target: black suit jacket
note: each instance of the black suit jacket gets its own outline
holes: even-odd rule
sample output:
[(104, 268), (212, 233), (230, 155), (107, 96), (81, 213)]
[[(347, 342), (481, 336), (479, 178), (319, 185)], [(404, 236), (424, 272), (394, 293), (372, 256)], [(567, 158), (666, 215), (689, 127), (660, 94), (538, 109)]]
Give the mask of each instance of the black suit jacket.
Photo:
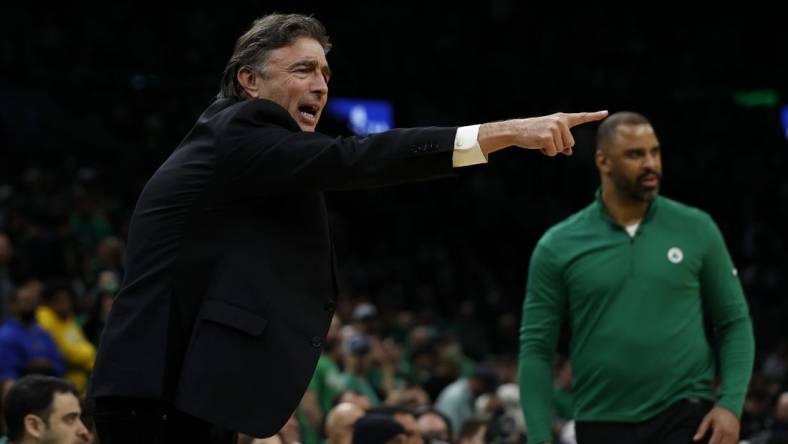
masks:
[(423, 128), (396, 130), (366, 138), (333, 138), (317, 133), (303, 133), (285, 109), (270, 101), (218, 99), (203, 114), (188, 135), (144, 187), (131, 219), (126, 258), (126, 275), (104, 330), (89, 393), (91, 397), (113, 396), (158, 399), (173, 403), (183, 412), (252, 436), (270, 436), (278, 431), (298, 405), (316, 365), (334, 309), (337, 294), (333, 250), (322, 190), (384, 185), (452, 174), (452, 151), (456, 128)]

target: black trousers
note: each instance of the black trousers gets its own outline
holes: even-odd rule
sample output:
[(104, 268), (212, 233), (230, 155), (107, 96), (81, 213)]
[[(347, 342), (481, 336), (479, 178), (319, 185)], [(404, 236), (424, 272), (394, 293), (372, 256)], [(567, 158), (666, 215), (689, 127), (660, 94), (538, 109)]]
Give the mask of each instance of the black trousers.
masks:
[(155, 444), (172, 443), (217, 444), (235, 444), (236, 433), (178, 411), (172, 405), (159, 401), (145, 399), (108, 397), (95, 399), (94, 420), (100, 444)]
[(690, 398), (678, 402), (649, 420), (637, 423), (605, 422), (577, 422), (575, 426), (576, 437), (578, 444), (616, 443), (621, 444), (690, 444), (707, 443), (711, 435), (711, 430), (699, 443), (692, 440), (704, 416), (714, 407), (711, 401), (694, 398)]

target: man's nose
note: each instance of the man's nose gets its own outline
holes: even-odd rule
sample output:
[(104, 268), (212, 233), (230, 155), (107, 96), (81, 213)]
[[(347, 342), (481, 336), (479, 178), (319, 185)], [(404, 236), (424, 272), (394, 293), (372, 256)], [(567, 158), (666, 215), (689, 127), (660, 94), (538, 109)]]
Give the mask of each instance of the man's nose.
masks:
[(90, 433), (84, 424), (81, 420), (77, 420), (79, 421), (77, 432), (77, 436), (87, 442), (90, 440)]
[(649, 169), (655, 169), (658, 162), (658, 158), (656, 155), (650, 154), (646, 154), (646, 156), (644, 156), (644, 166)]
[(323, 94), (328, 94), (328, 86), (327, 82), (325, 78), (322, 74), (317, 74), (314, 79), (311, 86), (313, 92), (317, 92)]

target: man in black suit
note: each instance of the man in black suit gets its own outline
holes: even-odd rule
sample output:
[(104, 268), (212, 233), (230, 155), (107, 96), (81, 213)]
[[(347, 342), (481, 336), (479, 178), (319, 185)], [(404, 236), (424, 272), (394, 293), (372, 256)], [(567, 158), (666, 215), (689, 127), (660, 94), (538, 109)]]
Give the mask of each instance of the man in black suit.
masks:
[(564, 114), (456, 128), (421, 128), (394, 130), (365, 138), (333, 138), (313, 132), (327, 99), (330, 72), (325, 56), (330, 47), (324, 27), (313, 17), (275, 14), (258, 19), (238, 41), (224, 74), (220, 95), (201, 116), (187, 136), (144, 187), (130, 222), (125, 277), (103, 335), (89, 394), (96, 399), (96, 423), (102, 444), (157, 442), (231, 442), (231, 437), (211, 440), (216, 426), (255, 436), (270, 436), (278, 431), (296, 407), (315, 368), (334, 309), (336, 294), (335, 261), (322, 190), (385, 185), (452, 175), (454, 167), (485, 162), (487, 154), (510, 145), (540, 149), (547, 155), (570, 154), (573, 143), (570, 127), (603, 118), (607, 112)]

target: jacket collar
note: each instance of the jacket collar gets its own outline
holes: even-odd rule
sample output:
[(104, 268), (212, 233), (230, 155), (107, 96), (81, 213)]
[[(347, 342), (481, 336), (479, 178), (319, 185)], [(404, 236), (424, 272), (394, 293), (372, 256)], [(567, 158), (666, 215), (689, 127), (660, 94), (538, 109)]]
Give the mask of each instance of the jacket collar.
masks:
[[(600, 218), (613, 225), (620, 227), (620, 226), (610, 215), (602, 199), (601, 191), (601, 187), (598, 187), (595, 193), (595, 199), (596, 211)], [(644, 217), (639, 224), (643, 225), (652, 220), (660, 205), (661, 196), (657, 195), (648, 208)]]
[(273, 101), (266, 99), (249, 99), (241, 100), (234, 98), (224, 98), (217, 95), (212, 100), (210, 105), (203, 115), (213, 115), (222, 111), (227, 108), (237, 105), (240, 106), (245, 103), (251, 103), (251, 105), (263, 111), (276, 123), (294, 131), (302, 131), (298, 124), (284, 107)]

